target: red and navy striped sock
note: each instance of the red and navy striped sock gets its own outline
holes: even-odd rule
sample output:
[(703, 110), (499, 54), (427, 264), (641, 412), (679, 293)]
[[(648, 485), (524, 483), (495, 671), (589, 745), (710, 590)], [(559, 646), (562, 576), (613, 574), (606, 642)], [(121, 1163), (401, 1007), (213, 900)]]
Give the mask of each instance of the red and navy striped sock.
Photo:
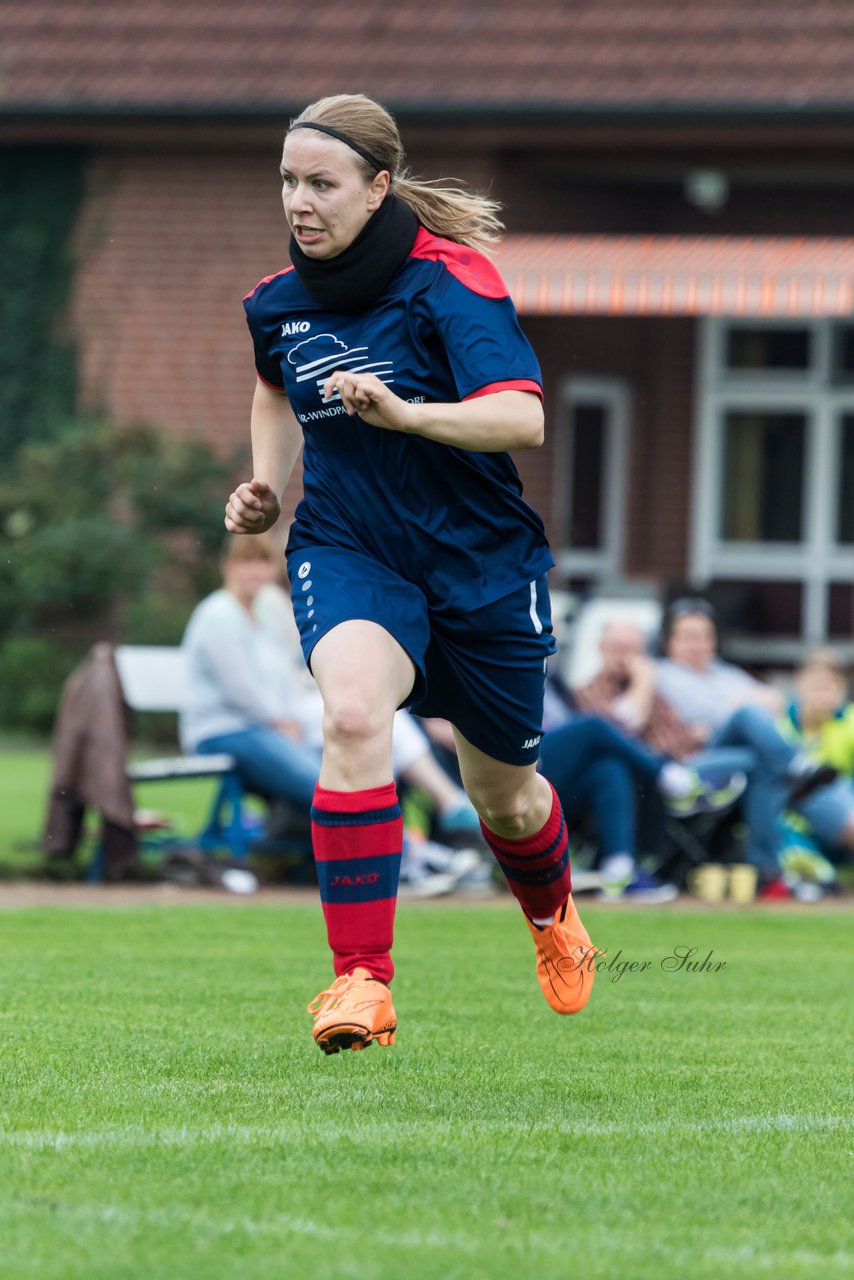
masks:
[(352, 971), (357, 965), (365, 968), (377, 979), (388, 984), (394, 972), (390, 954), (402, 849), (403, 823), (394, 782), (383, 786), (352, 792), (336, 791), (317, 786), (312, 809), (312, 840), (329, 944), (332, 950), (336, 977)]
[(553, 802), (550, 815), (544, 827), (533, 835), (519, 839), (510, 839), (492, 833), (481, 821), (481, 827), (484, 837), (500, 866), (511, 890), (529, 919), (541, 921), (551, 918), (571, 893), (571, 872), (569, 842), (563, 813), (557, 794), (552, 787)]

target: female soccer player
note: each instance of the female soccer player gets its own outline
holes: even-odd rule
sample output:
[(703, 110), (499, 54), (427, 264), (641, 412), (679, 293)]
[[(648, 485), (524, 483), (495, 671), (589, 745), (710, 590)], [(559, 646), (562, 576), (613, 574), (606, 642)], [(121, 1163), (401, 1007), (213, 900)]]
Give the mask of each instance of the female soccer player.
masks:
[(245, 301), (258, 375), (251, 416), (254, 479), (238, 485), (226, 504), (226, 528), (235, 533), (260, 533), (276, 523), (285, 486), (304, 440), (304, 491), (285, 552), (302, 647), (324, 701), (324, 755), (312, 812), (313, 845), (336, 980), (311, 1003), (316, 1044), (326, 1053), (393, 1042), (397, 1021), (389, 988), (402, 824), (391, 768), (391, 725), (399, 705), (453, 722), (464, 785), (481, 818), (483, 832), (524, 912), (536, 945), (538, 978), (548, 1003), (559, 1013), (576, 1013), (590, 999), (596, 954), (572, 901), (567, 835), (558, 797), (537, 768), (545, 662), (553, 647), (546, 573), (553, 563), (540, 518), (525, 501), (508, 449), (539, 447), (544, 437), (540, 371), (500, 276), (484, 253), (502, 230), (495, 203), (465, 190), (409, 177), (396, 124), (383, 107), (363, 95), (336, 95), (308, 106), (286, 132), (281, 168), (292, 267), (261, 281)]

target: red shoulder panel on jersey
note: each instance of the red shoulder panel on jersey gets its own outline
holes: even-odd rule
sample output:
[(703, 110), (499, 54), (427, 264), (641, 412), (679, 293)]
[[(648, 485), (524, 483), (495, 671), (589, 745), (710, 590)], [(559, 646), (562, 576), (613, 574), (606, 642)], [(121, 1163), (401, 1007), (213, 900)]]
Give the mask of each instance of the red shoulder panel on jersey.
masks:
[(463, 402), (503, 391), (514, 390), (535, 393), (542, 401), (543, 397), (542, 389), (536, 381), (524, 380), (513, 380), (501, 381), (489, 384), (462, 398)]
[(484, 297), (497, 299), (509, 297), (509, 290), (492, 262), (477, 250), (434, 235), (420, 226), (411, 253), (411, 257), (442, 262), (447, 269), (468, 288)]
[(260, 280), (244, 298), (244, 302), (253, 296), (259, 287), (278, 277), (288, 273), (294, 270), (292, 265), (280, 271), (267, 276)]

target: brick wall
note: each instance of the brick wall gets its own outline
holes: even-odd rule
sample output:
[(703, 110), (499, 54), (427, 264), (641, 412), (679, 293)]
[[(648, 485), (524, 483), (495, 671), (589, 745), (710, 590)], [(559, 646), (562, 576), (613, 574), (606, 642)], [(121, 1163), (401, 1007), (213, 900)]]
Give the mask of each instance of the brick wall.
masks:
[(241, 301), (261, 277), (288, 265), (287, 244), (274, 155), (113, 153), (98, 154), (90, 167), (87, 197), (76, 238), (79, 266), (73, 314), (81, 352), (82, 399), (86, 408), (103, 410), (118, 424), (149, 421), (186, 436), (200, 436), (222, 449), (248, 443), (249, 409), (255, 380), (252, 350)]

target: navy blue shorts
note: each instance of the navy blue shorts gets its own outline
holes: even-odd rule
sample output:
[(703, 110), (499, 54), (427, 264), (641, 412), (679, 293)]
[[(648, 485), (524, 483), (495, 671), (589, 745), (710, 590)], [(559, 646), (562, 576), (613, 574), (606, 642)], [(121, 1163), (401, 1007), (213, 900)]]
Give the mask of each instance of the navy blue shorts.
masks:
[(341, 622), (358, 619), (373, 621), (389, 632), (410, 656), (417, 670), (415, 685), (404, 705), (418, 715), (445, 717), (478, 749), (501, 762), (524, 766), (537, 760), (541, 735), (545, 669), (554, 648), (547, 577), (542, 576), (494, 602), (458, 616), (432, 610), (420, 589), (370, 557), (337, 548), (317, 547), (296, 550), (287, 558), (294, 611), (307, 664), (316, 641)]

